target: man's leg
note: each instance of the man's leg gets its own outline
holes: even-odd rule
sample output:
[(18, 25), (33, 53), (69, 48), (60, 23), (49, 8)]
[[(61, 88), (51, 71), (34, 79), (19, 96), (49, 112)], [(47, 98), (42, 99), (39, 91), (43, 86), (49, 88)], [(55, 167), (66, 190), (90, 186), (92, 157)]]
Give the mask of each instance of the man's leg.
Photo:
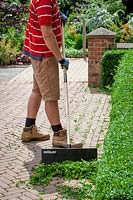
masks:
[(54, 125), (52, 126), (60, 124), (60, 119), (58, 105), (58, 101), (46, 101), (45, 104), (45, 110), (49, 121), (51, 125)]
[[(45, 110), (49, 121), (51, 125), (52, 129), (54, 133), (53, 136), (52, 145), (55, 147), (62, 147), (66, 148), (67, 146), (67, 134), (66, 129), (63, 129), (61, 124), (60, 122), (60, 118), (58, 105), (58, 101), (46, 101), (45, 104)], [(71, 147), (74, 148), (82, 148), (83, 144), (82, 143), (71, 143)], [(70, 141), (72, 142), (72, 140)]]
[(53, 132), (55, 133), (61, 130), (62, 130), (62, 126), (60, 122), (60, 117), (58, 105), (58, 101), (46, 101), (45, 104), (45, 111), (47, 115), (49, 121), (51, 125)]
[(40, 93), (31, 92), (33, 93), (30, 95), (29, 101), (28, 99), (27, 114), (27, 118), (35, 118), (35, 120), (37, 115), (41, 102), (41, 100), (42, 98)]
[(59, 131), (62, 130), (62, 126), (60, 122), (60, 118), (58, 105), (58, 101), (46, 101), (45, 104), (45, 111), (47, 115), (49, 121), (51, 125), (52, 129), (54, 133)]
[(29, 127), (33, 125), (35, 125), (36, 118), (40, 105), (41, 101), (41, 97), (42, 98), (40, 93), (38, 93), (32, 92), (32, 93), (29, 98), (27, 108), (27, 116), (25, 124), (25, 127)]
[(27, 112), (27, 116), (25, 124), (25, 128), (23, 130), (21, 138), (23, 142), (29, 142), (27, 141), (37, 140), (44, 141), (49, 139), (50, 137), (50, 135), (48, 134), (43, 134), (39, 133), (35, 125), (35, 122), (38, 111), (40, 106), (41, 100), (42, 98), (40, 93), (32, 92), (32, 93), (28, 101)]

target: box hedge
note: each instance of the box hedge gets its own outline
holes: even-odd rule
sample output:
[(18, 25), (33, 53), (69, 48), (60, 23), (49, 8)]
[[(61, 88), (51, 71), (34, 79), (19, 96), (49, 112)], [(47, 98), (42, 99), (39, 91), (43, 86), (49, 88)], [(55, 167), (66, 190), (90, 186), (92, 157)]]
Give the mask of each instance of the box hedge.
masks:
[(133, 81), (132, 77), (133, 73), (133, 51), (128, 51), (123, 57), (120, 63), (116, 73), (115, 78), (114, 76), (115, 81), (113, 85), (112, 100), (112, 109), (110, 115), (110, 124), (109, 128), (104, 144), (104, 152), (99, 162), (99, 166), (96, 181), (97, 183), (95, 188), (93, 200), (129, 200), (133, 199), (133, 183), (131, 180), (133, 173), (132, 167), (133, 149), (132, 140), (133, 142), (133, 119), (132, 114), (133, 92)]
[(101, 61), (101, 69), (102, 67), (101, 74), (101, 84), (102, 88), (112, 87), (112, 85), (114, 81), (114, 76), (116, 72), (117, 67), (120, 61), (123, 56), (127, 51), (128, 50), (107, 50), (104, 54)]

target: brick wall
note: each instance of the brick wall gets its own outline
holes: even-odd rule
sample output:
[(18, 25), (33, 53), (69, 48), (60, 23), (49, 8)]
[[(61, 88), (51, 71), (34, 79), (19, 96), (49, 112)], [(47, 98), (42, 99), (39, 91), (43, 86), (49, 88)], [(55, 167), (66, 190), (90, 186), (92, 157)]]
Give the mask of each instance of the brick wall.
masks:
[(100, 82), (101, 70), (100, 61), (105, 50), (106, 49), (111, 49), (115, 47), (114, 33), (103, 28), (100, 28), (95, 31), (89, 34), (88, 39), (88, 85), (92, 86), (90, 85), (100, 86)]

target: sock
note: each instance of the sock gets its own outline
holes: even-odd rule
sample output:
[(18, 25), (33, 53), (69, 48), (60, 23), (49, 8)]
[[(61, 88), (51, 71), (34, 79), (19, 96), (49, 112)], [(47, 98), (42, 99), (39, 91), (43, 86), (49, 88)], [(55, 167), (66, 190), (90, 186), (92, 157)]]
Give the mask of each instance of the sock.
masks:
[(61, 130), (62, 130), (62, 125), (60, 124), (56, 125), (52, 125), (52, 127), (51, 125), (53, 132), (57, 132)]
[(32, 118), (26, 118), (25, 127), (32, 127), (30, 126), (35, 125), (35, 123), (36, 119)]

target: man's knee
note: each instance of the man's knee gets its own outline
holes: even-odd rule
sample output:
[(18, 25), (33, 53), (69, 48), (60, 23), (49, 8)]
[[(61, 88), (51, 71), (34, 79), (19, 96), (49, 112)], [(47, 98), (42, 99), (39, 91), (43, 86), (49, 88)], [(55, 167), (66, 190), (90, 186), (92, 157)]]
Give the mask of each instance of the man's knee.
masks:
[(36, 93), (36, 91), (32, 91), (32, 94), (31, 94), (33, 98), (42, 99), (42, 97), (41, 93), (37, 91)]

